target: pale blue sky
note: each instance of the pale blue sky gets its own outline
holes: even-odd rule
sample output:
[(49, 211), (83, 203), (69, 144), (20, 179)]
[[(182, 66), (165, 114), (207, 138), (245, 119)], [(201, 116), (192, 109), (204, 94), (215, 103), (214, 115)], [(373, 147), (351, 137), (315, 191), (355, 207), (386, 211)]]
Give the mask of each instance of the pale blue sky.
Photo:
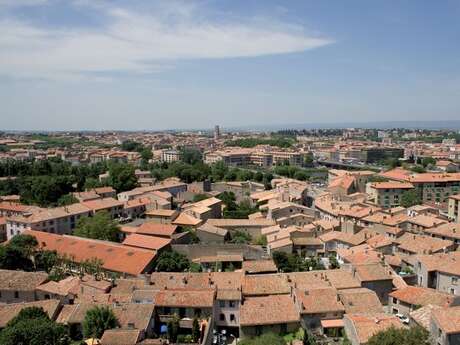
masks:
[(0, 0), (0, 129), (128, 129), (209, 128), (216, 124), (223, 126), (312, 123), (412, 120), (460, 120), (460, 0), (335, 0), (201, 0), (126, 1), (108, 0)]

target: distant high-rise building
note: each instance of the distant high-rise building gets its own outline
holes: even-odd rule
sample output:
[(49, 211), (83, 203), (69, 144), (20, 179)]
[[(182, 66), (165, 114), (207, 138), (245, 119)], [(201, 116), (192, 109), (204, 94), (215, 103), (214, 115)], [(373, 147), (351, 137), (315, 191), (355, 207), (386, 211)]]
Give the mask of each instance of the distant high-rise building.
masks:
[(220, 138), (220, 129), (219, 125), (216, 125), (214, 128), (214, 139), (216, 140)]

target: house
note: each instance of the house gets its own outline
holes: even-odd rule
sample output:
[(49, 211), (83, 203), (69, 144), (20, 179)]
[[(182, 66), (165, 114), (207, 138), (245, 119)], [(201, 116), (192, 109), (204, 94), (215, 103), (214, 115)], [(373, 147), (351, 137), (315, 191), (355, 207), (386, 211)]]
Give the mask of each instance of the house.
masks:
[(44, 283), (48, 280), (48, 275), (44, 272), (30, 272), (6, 270), (0, 270), (0, 303), (9, 303), (32, 302), (37, 300), (37, 287)]
[(345, 314), (344, 319), (344, 324), (345, 332), (352, 345), (365, 345), (372, 336), (378, 333), (389, 329), (390, 328), (402, 328), (403, 326), (399, 318), (393, 315), (389, 315), (384, 313), (368, 313), (366, 314)]
[(91, 209), (82, 203), (78, 203), (60, 207), (44, 209), (40, 209), (35, 212), (9, 216), (6, 221), (6, 228), (8, 240), (17, 235), (31, 229), (41, 231), (60, 234), (70, 234), (75, 228), (77, 223), (80, 218), (89, 216), (92, 212)]
[(430, 324), (430, 332), (433, 338), (434, 344), (439, 345), (455, 345), (460, 344), (460, 307), (456, 307), (448, 308), (436, 309), (432, 311), (432, 316)]
[(447, 223), (441, 225), (434, 228), (426, 229), (424, 232), (428, 235), (437, 238), (454, 242), (457, 247), (460, 245), (460, 223)]
[(97, 212), (104, 211), (108, 212), (112, 219), (114, 219), (122, 216), (123, 212), (124, 203), (113, 198), (109, 196), (109, 198), (98, 199), (94, 200), (83, 201), (81, 204), (85, 206), (90, 209), (93, 214)]
[(36, 289), (36, 296), (37, 300), (44, 300), (53, 299), (61, 301), (64, 304), (72, 304), (77, 295), (79, 291), (80, 285), (80, 277), (69, 276), (57, 282), (55, 281), (48, 281), (40, 285)]
[(459, 217), (460, 209), (460, 194), (455, 194), (457, 195), (453, 195), (449, 196), (448, 203), (448, 213), (449, 219), (453, 220), (455, 222), (459, 223), (460, 221), (460, 215)]
[(282, 295), (272, 295), (248, 297), (244, 297), (240, 309), (240, 337), (244, 337), (257, 336), (267, 332), (280, 333), (284, 333), (296, 331), (300, 326), (300, 319), (299, 312), (296, 307), (293, 298), (288, 294)]
[(186, 328), (191, 328), (193, 317), (206, 318), (212, 315), (215, 298), (215, 290), (213, 289), (199, 290), (191, 288), (186, 289), (164, 290), (160, 291), (156, 294), (154, 304), (161, 323), (165, 324), (176, 314), (181, 320), (181, 327)]
[(231, 238), (228, 230), (208, 224), (209, 223), (204, 223), (196, 229), (196, 234), (200, 240), (201, 243), (223, 243), (227, 240)]
[(411, 183), (401, 182), (374, 182), (368, 184), (366, 188), (366, 192), (368, 196), (369, 201), (383, 208), (390, 208), (399, 206), (401, 202), (403, 196), (405, 192), (414, 189), (414, 187)]
[(395, 240), (396, 248), (395, 252), (401, 255), (429, 254), (443, 253), (455, 250), (455, 245), (453, 241), (436, 238), (424, 235), (418, 235), (410, 233), (406, 233)]
[(213, 218), (213, 219), (217, 219), (222, 217), (222, 200), (212, 197), (194, 203), (182, 205), (182, 211), (187, 214), (203, 221)]
[(460, 305), (460, 297), (456, 297), (447, 293), (440, 292), (434, 289), (415, 286), (409, 286), (394, 291), (389, 294), (389, 306), (393, 314), (400, 314), (407, 317), (413, 311), (421, 307), (428, 305), (436, 305), (442, 307), (446, 307)]
[(352, 265), (352, 270), (353, 276), (358, 279), (363, 287), (367, 288), (375, 292), (379, 298), (382, 304), (388, 304), (388, 295), (393, 289), (393, 278), (388, 268), (379, 263), (373, 263), (369, 264)]
[(248, 260), (243, 262), (242, 269), (245, 274), (260, 274), (277, 273), (278, 269), (273, 260), (269, 259), (271, 260)]
[(240, 311), (242, 300), (242, 296), (241, 289), (227, 289), (218, 289), (216, 295), (216, 302), (214, 307), (215, 323), (218, 327), (223, 327), (228, 330), (230, 330), (232, 334), (238, 335), (240, 326)]
[(136, 276), (143, 273), (150, 273), (153, 269), (153, 261), (157, 255), (153, 251), (144, 249), (136, 248), (112, 242), (106, 241), (96, 240), (73, 236), (65, 235), (59, 235), (38, 231), (26, 230), (25, 234), (34, 236), (37, 240), (39, 248), (50, 250), (54, 250), (61, 256), (65, 255), (70, 258), (74, 263), (79, 264), (92, 259), (99, 259), (102, 263), (102, 268), (104, 271), (113, 272), (129, 276)]
[(346, 314), (371, 313), (379, 313), (383, 312), (383, 307), (378, 297), (375, 292), (369, 289), (365, 288), (352, 288), (350, 289), (345, 289), (338, 291), (338, 295), (340, 300), (344, 307)]
[(147, 211), (146, 210), (145, 215), (146, 217), (149, 221), (158, 223), (163, 224), (171, 224), (177, 217), (179, 213), (180, 212), (176, 210), (162, 209), (151, 209)]
[(256, 238), (261, 235), (261, 230), (267, 227), (274, 226), (275, 222), (270, 219), (256, 219), (208, 219), (207, 224), (228, 230), (231, 233), (238, 231), (244, 232), (248, 234), (253, 238)]
[(319, 329), (321, 326), (321, 321), (326, 320), (341, 320), (345, 312), (344, 306), (343, 305), (338, 297), (338, 293), (336, 289), (331, 287), (324, 288), (320, 287), (321, 288), (301, 289), (294, 289), (293, 296), (294, 300), (296, 303), (300, 312), (303, 325), (310, 329)]

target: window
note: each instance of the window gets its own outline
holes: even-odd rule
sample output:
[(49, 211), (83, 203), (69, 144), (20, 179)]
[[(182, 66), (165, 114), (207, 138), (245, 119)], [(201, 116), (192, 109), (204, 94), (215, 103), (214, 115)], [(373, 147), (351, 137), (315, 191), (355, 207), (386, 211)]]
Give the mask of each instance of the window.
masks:
[(453, 285), (457, 285), (458, 283), (458, 277), (452, 277), (452, 283)]
[(19, 293), (20, 292), (16, 291), (14, 293), (14, 298), (17, 298), (15, 299), (19, 298)]
[(235, 308), (236, 306), (236, 302), (234, 301), (229, 301), (229, 307), (231, 308)]
[(219, 316), (220, 321), (225, 321), (225, 314), (221, 313)]
[(221, 308), (225, 307), (225, 301), (219, 301), (219, 305)]
[(230, 321), (234, 322), (236, 319), (234, 314), (230, 314)]

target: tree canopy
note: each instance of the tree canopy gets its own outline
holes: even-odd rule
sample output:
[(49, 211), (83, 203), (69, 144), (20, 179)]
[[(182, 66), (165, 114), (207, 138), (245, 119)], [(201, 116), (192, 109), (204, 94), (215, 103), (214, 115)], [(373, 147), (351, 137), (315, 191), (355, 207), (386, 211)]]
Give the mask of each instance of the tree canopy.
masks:
[(97, 306), (87, 311), (84, 319), (82, 324), (83, 330), (83, 335), (88, 338), (92, 337), (97, 338), (101, 338), (105, 330), (112, 329), (118, 327), (119, 323), (116, 317), (111, 309), (107, 306)]
[(421, 199), (418, 194), (416, 190), (410, 190), (406, 191), (402, 194), (401, 199), (400, 205), (406, 208), (421, 204)]
[(430, 344), (428, 331), (420, 327), (412, 327), (407, 329), (405, 328), (398, 329), (394, 328), (390, 328), (384, 331), (378, 333), (372, 336), (369, 340), (367, 344), (370, 345), (428, 345)]
[(172, 251), (163, 251), (159, 256), (156, 262), (155, 267), (155, 271), (166, 272), (184, 272), (190, 268), (190, 262), (186, 256), (176, 251), (170, 250)]
[(70, 345), (70, 339), (67, 328), (63, 325), (56, 323), (49, 318), (47, 314), (42, 308), (32, 307), (28, 307), (21, 310), (18, 315), (8, 322), (7, 326), (0, 332), (0, 344), (5, 345), (16, 345), (20, 344), (25, 345), (37, 345), (41, 344), (58, 345)]
[(262, 335), (257, 337), (251, 338), (244, 338), (237, 344), (242, 345), (285, 345), (286, 343), (284, 339), (280, 336), (273, 333), (266, 333)]
[(74, 235), (81, 237), (117, 242), (120, 240), (120, 235), (121, 233), (120, 228), (117, 222), (111, 219), (110, 214), (106, 211), (101, 211), (96, 213), (93, 217), (83, 217), (78, 220), (77, 226), (74, 232)]

